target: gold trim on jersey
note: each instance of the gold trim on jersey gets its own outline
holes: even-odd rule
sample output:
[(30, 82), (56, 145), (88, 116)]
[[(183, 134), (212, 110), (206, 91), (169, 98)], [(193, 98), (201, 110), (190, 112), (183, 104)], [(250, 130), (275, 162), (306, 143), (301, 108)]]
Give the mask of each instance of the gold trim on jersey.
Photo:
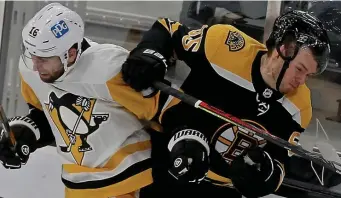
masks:
[(157, 132), (163, 132), (163, 128), (162, 125), (155, 121), (150, 121), (148, 124), (149, 127)]
[[(150, 167), (148, 160), (150, 160), (151, 143), (148, 139), (147, 141), (139, 142), (127, 145), (115, 153), (103, 167), (95, 168), (80, 166), (73, 164), (63, 164), (62, 178), (68, 183), (64, 184), (69, 187), (68, 189), (69, 193), (77, 193), (74, 195), (87, 195), (91, 198), (90, 194), (94, 195), (97, 193), (102, 196), (106, 194), (108, 197), (126, 194), (137, 190), (152, 183), (152, 177)], [(90, 183), (96, 183), (96, 188), (90, 186), (94, 184), (87, 184)], [(104, 181), (107, 180), (113, 181), (108, 187), (108, 181)], [(91, 194), (83, 193), (83, 191), (90, 193)], [(71, 190), (70, 184), (73, 186)]]
[(309, 88), (304, 84), (299, 87), (296, 91), (286, 95), (281, 102), (284, 108), (292, 115), (294, 120), (299, 124), (300, 124), (302, 128), (306, 128), (309, 124), (312, 117), (312, 110), (310, 92)]
[(165, 27), (165, 28), (170, 34), (171, 35), (178, 30), (179, 26), (181, 26), (181, 23), (177, 22), (178, 21), (173, 21), (169, 19), (163, 18), (164, 19), (160, 19), (157, 21)]
[[(252, 65), (259, 51), (267, 51), (266, 46), (230, 25), (223, 25), (219, 24), (213, 26), (208, 29), (205, 42), (205, 54), (213, 69), (218, 75), (244, 88), (254, 92), (255, 90), (251, 77)], [(312, 113), (311, 108), (310, 92), (308, 87), (306, 85), (302, 85), (295, 92), (286, 95), (283, 99), (279, 101), (288, 112), (292, 115), (292, 119), (302, 126), (302, 128), (306, 128), (310, 122)], [(233, 50), (230, 49), (231, 46), (227, 46), (226, 40), (228, 39), (231, 31), (234, 35), (238, 35), (238, 40), (243, 40), (244, 47), (238, 47)]]
[(207, 179), (208, 178), (214, 181), (210, 181), (215, 184), (214, 185), (222, 186), (233, 187), (233, 185), (231, 179), (221, 176), (217, 174), (210, 170), (209, 170), (207, 175)]
[(282, 174), (281, 173), (280, 178), (277, 188), (275, 190), (276, 193), (277, 191), (280, 187), (283, 182), (283, 181), (285, 177), (285, 169), (284, 165), (277, 160), (275, 160), (279, 163), (276, 165), (278, 165), (281, 170), (280, 170)]
[(65, 198), (105, 198), (112, 197), (117, 196), (115, 197), (120, 197), (120, 195), (125, 195), (138, 190), (146, 186), (151, 184), (153, 181), (151, 176), (152, 172), (151, 169), (148, 169), (127, 179), (118, 183), (108, 186), (100, 188), (90, 189), (71, 189), (66, 187), (65, 190)]
[(160, 92), (154, 96), (150, 98), (144, 98), (142, 94), (129, 87), (122, 79), (122, 74), (118, 72), (118, 74), (106, 82), (109, 91), (112, 98), (119, 104), (126, 108), (140, 119), (150, 120), (154, 117), (158, 110), (158, 104), (159, 100)]
[[(234, 27), (229, 25), (214, 25), (208, 29), (205, 42), (205, 53), (207, 58), (215, 72), (222, 77), (230, 81), (251, 91), (255, 91), (254, 87), (252, 83), (251, 72), (252, 64), (258, 52), (261, 50), (265, 51), (266, 49), (264, 45), (253, 39), (245, 34)], [(243, 41), (242, 47), (233, 47), (234, 50), (230, 50), (231, 46), (227, 45), (226, 41), (230, 36), (230, 32), (234, 35), (238, 35)]]
[[(301, 133), (299, 132), (295, 132), (297, 131), (293, 132), (289, 138), (288, 142), (294, 145), (300, 145), (299, 140)], [(288, 156), (291, 157), (294, 155), (296, 154), (292, 152), (293, 151), (288, 150)]]
[[(236, 28), (230, 25), (214, 25), (209, 28), (207, 32), (205, 43), (205, 52), (207, 60), (209, 61), (216, 72), (221, 76), (229, 80), (233, 80), (228, 78), (232, 72), (234, 78), (238, 77), (252, 84), (251, 77), (251, 72), (252, 64), (258, 52), (267, 50), (265, 46), (254, 39), (250, 37)], [(230, 46), (226, 44), (227, 37), (228, 39), (231, 31), (234, 35), (238, 35), (243, 41), (243, 47), (235, 47), (234, 50), (230, 50)], [(239, 83), (238, 80), (237, 78), (237, 83)]]
[[(170, 108), (173, 106), (174, 106), (180, 103), (182, 101), (180, 100), (179, 99), (172, 96), (169, 96), (169, 97), (163, 107), (158, 120), (162, 125), (162, 117), (165, 112)], [(179, 91), (183, 92), (180, 88)]]
[(87, 173), (96, 172), (103, 172), (113, 170), (118, 167), (119, 164), (130, 155), (136, 152), (150, 149), (151, 145), (150, 140), (146, 140), (148, 141), (139, 142), (132, 144), (130, 144), (122, 148), (116, 152), (104, 166), (103, 168), (93, 168), (81, 166), (79, 166), (75, 164), (64, 164), (63, 166), (63, 170), (69, 173), (80, 173), (89, 172)]
[(21, 93), (23, 97), (26, 102), (32, 105), (36, 108), (42, 111), (42, 106), (40, 102), (32, 89), (24, 80), (22, 76), (23, 75), (20, 75), (21, 83)]
[[(213, 68), (218, 75), (240, 86), (244, 88), (249, 90), (250, 91), (255, 92), (255, 89), (252, 83), (251, 82), (251, 72), (248, 80), (236, 74), (221, 67), (215, 64), (211, 63), (212, 68)], [(244, 77), (249, 75), (247, 75), (245, 73)]]
[(197, 29), (189, 31), (188, 34), (183, 36), (182, 39), (182, 45), (184, 50), (186, 51), (197, 52), (199, 49), (201, 45), (202, 40), (204, 31), (208, 26), (207, 25), (203, 25), (200, 29)]

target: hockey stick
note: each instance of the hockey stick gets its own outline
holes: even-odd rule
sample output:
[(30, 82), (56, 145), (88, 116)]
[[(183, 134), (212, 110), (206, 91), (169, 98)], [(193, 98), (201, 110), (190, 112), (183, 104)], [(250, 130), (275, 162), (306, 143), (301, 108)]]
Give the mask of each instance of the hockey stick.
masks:
[(309, 192), (314, 194), (315, 195), (319, 194), (321, 197), (326, 198), (341, 198), (341, 194), (333, 191), (329, 189), (322, 186), (312, 184), (296, 180), (288, 178), (285, 178), (282, 185), (309, 193)]
[(255, 133), (259, 136), (270, 142), (288, 150), (300, 156), (301, 157), (313, 162), (319, 165), (329, 169), (334, 172), (341, 174), (341, 164), (334, 162), (328, 161), (319, 155), (310, 152), (305, 150), (300, 146), (293, 145), (287, 141), (273, 135), (264, 130), (254, 127), (254, 126), (243, 121), (238, 118), (219, 109), (191, 96), (177, 90), (161, 82), (154, 82), (153, 84), (155, 88), (159, 89), (163, 92), (173, 96), (188, 104), (213, 115), (219, 118), (237, 126), (244, 128), (247, 132)]
[[(80, 120), (84, 113), (84, 109), (83, 108), (80, 114), (77, 119), (72, 131), (72, 135), (74, 135), (76, 130), (77, 130)], [(60, 150), (63, 152), (70, 152), (71, 150), (71, 148), (73, 144), (70, 138), (70, 144), (69, 142), (68, 146), (64, 147), (66, 146), (60, 146)]]
[[(319, 154), (320, 153), (320, 149), (319, 148), (315, 146), (314, 148), (313, 146), (313, 152)], [(341, 152), (340, 151), (336, 151), (337, 154), (340, 159), (341, 157)]]
[[(88, 104), (91, 102), (87, 100), (89, 99), (83, 98), (78, 98), (75, 105), (83, 107), (82, 108), (82, 110), (76, 121), (72, 130), (72, 135), (74, 135), (79, 125), (79, 123), (81, 119), (83, 116), (84, 112), (89, 110), (89, 108), (86, 104)], [(69, 138), (70, 140), (70, 144), (69, 142), (68, 146), (60, 146), (60, 150), (63, 152), (70, 152), (71, 150), (72, 145), (74, 144), (71, 140), (71, 138)], [(83, 104), (84, 102), (85, 104)]]
[(13, 151), (15, 150), (16, 142), (14, 135), (11, 131), (10, 129), (9, 122), (2, 106), (1, 104), (0, 106), (0, 123), (1, 121), (2, 130), (0, 136), (0, 142), (7, 141), (9, 141), (12, 152)]

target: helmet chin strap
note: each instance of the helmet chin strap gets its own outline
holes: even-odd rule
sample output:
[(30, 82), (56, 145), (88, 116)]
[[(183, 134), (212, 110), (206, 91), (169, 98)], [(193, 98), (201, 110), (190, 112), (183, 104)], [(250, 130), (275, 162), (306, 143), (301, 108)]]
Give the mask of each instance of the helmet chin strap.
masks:
[(60, 56), (61, 63), (62, 61), (64, 71), (62, 75), (57, 79), (55, 81), (57, 82), (62, 81), (69, 72), (71, 69), (72, 68), (68, 67), (68, 63), (69, 55), (67, 51), (66, 53), (63, 53), (65, 54)]
[(284, 75), (286, 71), (289, 67), (290, 62), (295, 58), (298, 53), (299, 49), (300, 48), (296, 46), (295, 49), (294, 53), (292, 57), (285, 57), (280, 50), (280, 45), (277, 45), (276, 48), (277, 51), (280, 56), (284, 61), (284, 63), (279, 75), (276, 82), (276, 90), (279, 91), (281, 83), (283, 79)]
[(61, 55), (60, 58), (61, 61), (63, 65), (64, 72), (59, 78), (54, 81), (59, 82), (63, 80), (64, 80), (64, 79), (68, 73), (72, 70), (79, 58), (81, 53), (81, 42), (78, 42), (78, 44), (77, 55), (74, 63), (70, 66), (68, 66), (68, 64), (69, 54), (67, 50), (64, 54), (65, 55)]
[(279, 91), (280, 91), (279, 89), (283, 78), (285, 73), (289, 66), (290, 62), (290, 60), (285, 60), (285, 61), (278, 77), (276, 83), (276, 90)]

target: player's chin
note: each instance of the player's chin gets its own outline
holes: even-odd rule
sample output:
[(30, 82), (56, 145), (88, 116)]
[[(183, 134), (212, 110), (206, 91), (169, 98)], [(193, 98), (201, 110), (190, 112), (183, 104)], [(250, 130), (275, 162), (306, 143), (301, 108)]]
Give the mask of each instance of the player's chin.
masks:
[(46, 83), (51, 83), (55, 81), (56, 79), (50, 75), (46, 74), (39, 74), (41, 80)]
[(288, 94), (295, 91), (297, 88), (293, 86), (289, 85), (287, 86), (283, 88), (282, 87), (281, 93), (284, 94)]

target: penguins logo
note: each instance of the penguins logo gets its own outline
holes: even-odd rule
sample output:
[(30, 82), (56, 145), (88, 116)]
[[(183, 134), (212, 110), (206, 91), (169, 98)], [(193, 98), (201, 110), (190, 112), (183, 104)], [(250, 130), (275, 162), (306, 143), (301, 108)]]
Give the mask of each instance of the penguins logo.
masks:
[(49, 101), (45, 106), (49, 111), (50, 116), (61, 134), (66, 146), (62, 145), (59, 146), (61, 151), (67, 153), (71, 152), (76, 162), (80, 165), (84, 156), (84, 153), (92, 150), (91, 145), (87, 141), (88, 136), (95, 132), (99, 127), (101, 123), (108, 120), (109, 114), (93, 114), (93, 109), (95, 105), (96, 99), (91, 99), (80, 96), (78, 96), (68, 93), (58, 98), (54, 92), (51, 92), (49, 96)]
[(232, 52), (238, 51), (244, 48), (245, 45), (245, 41), (243, 37), (239, 32), (235, 31), (229, 31), (227, 38), (225, 42), (226, 46), (227, 44), (229, 48), (229, 51), (234, 51)]
[[(227, 163), (231, 163), (234, 159), (236, 157), (242, 153), (245, 149), (251, 147), (252, 145), (256, 145), (263, 148), (266, 144), (266, 140), (258, 136), (254, 133), (249, 132), (242, 128), (228, 123), (220, 127), (214, 134), (211, 140), (211, 144), (215, 146), (215, 150), (219, 152), (226, 161)], [(266, 130), (263, 126), (253, 121), (249, 120), (243, 120), (254, 126)]]

